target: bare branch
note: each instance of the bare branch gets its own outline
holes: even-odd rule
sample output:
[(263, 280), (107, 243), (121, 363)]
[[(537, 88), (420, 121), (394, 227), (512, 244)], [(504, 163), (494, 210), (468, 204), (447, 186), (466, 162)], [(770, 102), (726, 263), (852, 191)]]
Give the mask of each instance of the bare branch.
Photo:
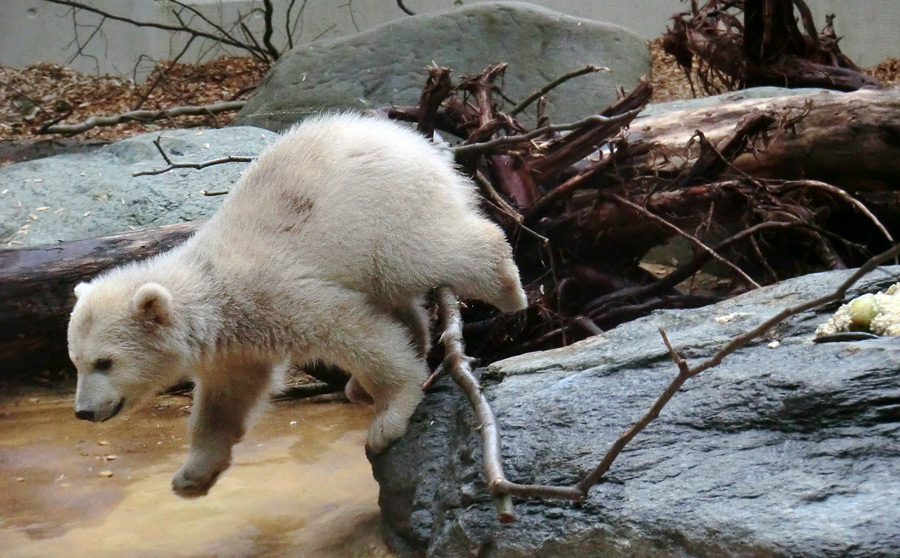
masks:
[[(183, 48), (176, 57), (171, 60), (165, 69), (160, 69), (157, 74), (153, 82), (148, 86), (146, 90), (141, 96), (139, 100), (133, 108), (133, 110), (138, 110), (141, 108), (155, 88), (164, 80), (169, 71), (171, 71), (181, 58), (186, 53), (190, 46), (197, 37), (193, 36), (188, 39), (188, 40)], [(134, 71), (137, 72), (137, 66)]]
[[(104, 15), (99, 23), (97, 23), (93, 30), (86, 40), (82, 43), (79, 39), (78, 32), (79, 25), (77, 21), (76, 10), (72, 9), (73, 31), (73, 40), (69, 43), (69, 47), (73, 43), (77, 45), (76, 53), (75, 51), (65, 64), (67, 65), (74, 61), (77, 57), (82, 56), (88, 57), (93, 59), (98, 73), (99, 73), (99, 61), (97, 57), (85, 54), (84, 50), (98, 34), (105, 38), (105, 35), (102, 31), (102, 27), (107, 18)], [(104, 55), (108, 54), (104, 48)]]
[(627, 444), (651, 422), (658, 417), (662, 409), (680, 388), (686, 380), (691, 377), (691, 372), (683, 358), (673, 349), (664, 331), (660, 328), (660, 332), (673, 360), (679, 368), (679, 374), (667, 387), (654, 403), (646, 414), (623, 433), (615, 442), (596, 468), (581, 481), (576, 486), (585, 493), (593, 486), (599, 482), (609, 469), (615, 460)]
[(516, 226), (545, 245), (549, 244), (549, 239), (530, 228), (524, 225), (524, 218), (519, 212), (503, 199), (490, 182), (481, 171), (477, 171), (474, 178), (476, 183), (480, 188), (487, 201), (512, 220)]
[(148, 22), (138, 21), (128, 18), (116, 15), (73, 0), (46, 0), (47, 2), (70, 7), (97, 14), (105, 18), (131, 24), (140, 27), (147, 27), (165, 30), (173, 32), (183, 32), (221, 42), (225, 44), (246, 50), (259, 55), (265, 55), (266, 52), (249, 43), (232, 40), (225, 36), (218, 35), (200, 30), (193, 29), (184, 25), (178, 26), (171, 25), (154, 22)]
[[(483, 448), (483, 465), (487, 484), (493, 495), (496, 484), (505, 480), (505, 475), (502, 468), (499, 432), (493, 412), (482, 391), (479, 383), (472, 374), (469, 358), (465, 354), (465, 349), (462, 333), (462, 320), (459, 311), (459, 303), (453, 292), (448, 287), (438, 289), (437, 294), (444, 331), (440, 339), (445, 348), (445, 368), (469, 400), (478, 419)], [(494, 501), (502, 522), (507, 523), (514, 521), (514, 513), (509, 495), (494, 495)]]
[(590, 65), (584, 68), (570, 72), (550, 82), (538, 90), (527, 97), (507, 113), (508, 116), (514, 116), (526, 108), (553, 89), (565, 82), (576, 77), (591, 73), (602, 71), (610, 72), (609, 68)]
[[(218, 25), (206, 17), (197, 9), (189, 4), (176, 0), (169, 0), (174, 4), (192, 13), (200, 18), (204, 22), (221, 34), (221, 37), (239, 43), (240, 41), (232, 35), (231, 35), (229, 31)], [(188, 27), (181, 20), (180, 15), (173, 12), (184, 27)]]
[(459, 312), (459, 303), (453, 292), (447, 286), (437, 290), (439, 309), (444, 330), (440, 340), (444, 345), (446, 354), (444, 364), (447, 371), (466, 396), (472, 407), (478, 420), (483, 449), (483, 467), (487, 484), (494, 500), (501, 522), (508, 523), (515, 519), (510, 496), (566, 499), (580, 501), (584, 499), (585, 493), (574, 487), (559, 487), (540, 485), (522, 485), (508, 481), (503, 470), (501, 453), (499, 429), (491, 407), (471, 369), (470, 358), (465, 355), (465, 347), (462, 335), (462, 319)]
[[(285, 31), (288, 43), (288, 48), (291, 49), (294, 47), (293, 36), (296, 31), (298, 24), (302, 23), (302, 16), (307, 4), (307, 0), (303, 0), (297, 14), (297, 18), (292, 21), (291, 14), (297, 0), (291, 0), (286, 10), (285, 21)], [(301, 33), (302, 31), (302, 24), (301, 26)]]
[(711, 357), (698, 365), (690, 367), (670, 343), (664, 331), (660, 328), (660, 332), (673, 360), (679, 368), (679, 374), (671, 382), (645, 415), (618, 438), (596, 468), (576, 486), (586, 493), (591, 487), (600, 481), (627, 443), (657, 417), (664, 406), (687, 380), (710, 368), (717, 366), (727, 356), (756, 338), (763, 335), (787, 318), (829, 303), (842, 300), (848, 291), (859, 279), (886, 262), (897, 257), (900, 252), (900, 243), (872, 258), (859, 268), (834, 291), (819, 298), (784, 309), (752, 330), (733, 339)]
[(163, 118), (172, 118), (178, 116), (213, 114), (226, 111), (240, 110), (247, 101), (230, 101), (200, 106), (184, 106), (161, 110), (136, 110), (117, 115), (89, 118), (79, 123), (73, 124), (59, 124), (47, 127), (41, 133), (53, 133), (72, 134), (79, 133), (98, 126), (111, 126), (129, 120), (155, 120)]
[(853, 206), (869, 219), (892, 245), (894, 240), (888, 230), (872, 212), (861, 202), (842, 189), (827, 183), (807, 179), (805, 180), (797, 180), (785, 182), (779, 186), (774, 187), (787, 190), (799, 188), (806, 188), (819, 189), (835, 195)]
[(521, 225), (524, 221), (524, 217), (520, 213), (501, 197), (486, 176), (480, 170), (475, 173), (475, 182), (481, 189), (482, 193), (488, 200), (502, 211), (506, 215), (516, 223)]
[(470, 156), (495, 151), (502, 147), (524, 143), (557, 132), (578, 130), (596, 124), (604, 123), (610, 126), (625, 122), (630, 122), (638, 114), (639, 110), (634, 110), (623, 114), (609, 117), (598, 115), (593, 115), (576, 122), (565, 124), (543, 126), (525, 134), (501, 137), (493, 140), (470, 144), (460, 145), (453, 148), (454, 156), (461, 157)]
[[(155, 175), (162, 174), (171, 170), (181, 168), (187, 168), (199, 170), (211, 166), (220, 164), (238, 162), (245, 163), (252, 162), (255, 157), (237, 156), (228, 156), (199, 163), (193, 163), (189, 162), (183, 163), (178, 163), (172, 162), (161, 146), (160, 142), (162, 137), (160, 134), (153, 142), (162, 157), (167, 164), (165, 168), (145, 171), (138, 171), (131, 174), (135, 177), (138, 176)], [(228, 192), (204, 192), (204, 196), (221, 195)]]
[(434, 121), (442, 103), (451, 93), (453, 89), (449, 68), (441, 67), (433, 63), (431, 66), (427, 67), (428, 77), (420, 95), (419, 104), (419, 115), (417, 123), (417, 129), (421, 134), (430, 139), (434, 138)]
[[(555, 187), (523, 210), (523, 216), (530, 222), (534, 222), (558, 202), (572, 195), (575, 191), (588, 185), (590, 180), (599, 173), (616, 164), (620, 157), (630, 157), (639, 155), (643, 152), (649, 151), (651, 147), (648, 143), (641, 146), (630, 146), (621, 150), (611, 145), (612, 152), (604, 159), (592, 165)], [(636, 113), (636, 110), (620, 115), (624, 117)]]
[[(256, 39), (256, 38), (246, 24), (243, 19), (238, 22), (239, 29), (240, 28), (247, 39), (252, 42), (252, 43), (256, 49), (263, 50), (263, 48)], [(265, 57), (262, 58), (265, 59)]]
[(271, 38), (274, 30), (273, 19), (274, 8), (271, 0), (263, 0), (264, 8), (264, 13), (265, 29), (263, 37), (263, 43), (274, 61), (280, 58), (280, 53), (272, 43)]
[[(688, 279), (702, 268), (711, 258), (711, 253), (704, 251), (698, 251), (692, 259), (680, 265), (663, 277), (652, 283), (617, 290), (599, 297), (585, 305), (584, 310), (591, 314), (612, 302), (628, 299), (639, 300), (652, 296), (658, 295), (674, 287), (679, 283)], [(765, 231), (803, 227), (810, 226), (800, 222), (781, 222), (769, 221), (754, 225), (742, 230), (712, 247), (714, 253), (720, 253), (738, 242), (748, 238), (752, 240), (753, 235)]]
[(661, 225), (674, 231), (691, 242), (696, 246), (710, 254), (713, 258), (729, 267), (744, 279), (749, 284), (758, 289), (761, 286), (737, 266), (725, 259), (704, 243), (698, 238), (684, 231), (680, 228), (668, 221), (648, 211), (647, 209), (616, 194), (605, 192), (602, 195), (620, 204), (628, 207), (649, 219)]

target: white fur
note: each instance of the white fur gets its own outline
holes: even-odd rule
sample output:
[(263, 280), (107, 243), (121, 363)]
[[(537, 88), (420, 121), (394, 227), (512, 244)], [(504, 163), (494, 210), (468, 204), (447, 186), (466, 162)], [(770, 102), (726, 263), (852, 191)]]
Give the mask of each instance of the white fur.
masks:
[(526, 307), (526, 299), (503, 232), (479, 213), (472, 184), (456, 172), (443, 153), (419, 135), (391, 122), (349, 115), (313, 118), (293, 128), (251, 165), (215, 215), (183, 246), (146, 261), (113, 270), (76, 289), (78, 299), (69, 324), (69, 350), (80, 376), (75, 410), (83, 418), (106, 420), (123, 408), (130, 408), (156, 390), (185, 377), (198, 383), (191, 421), (192, 444), (189, 459), (172, 480), (175, 491), (184, 496), (204, 495), (231, 460), (231, 448), (247, 429), (247, 418), (268, 392), (274, 369), (287, 358), (300, 365), (320, 359), (351, 372), (354, 384), (347, 391), (363, 391), (373, 398), (377, 410), (368, 434), (369, 449), (378, 453), (402, 435), (422, 395), (419, 386), (428, 373), (422, 354), (427, 348), (428, 326), (419, 300), (431, 288), (448, 285), (463, 297), (480, 299), (508, 312)]

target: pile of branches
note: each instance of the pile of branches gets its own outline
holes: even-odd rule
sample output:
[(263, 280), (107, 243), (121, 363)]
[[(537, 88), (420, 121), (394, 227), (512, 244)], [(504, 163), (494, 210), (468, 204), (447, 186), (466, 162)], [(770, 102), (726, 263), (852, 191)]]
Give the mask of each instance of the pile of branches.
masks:
[[(573, 124), (549, 125), (543, 94), (557, 83), (598, 68), (586, 68), (563, 77), (519, 104), (507, 103), (500, 86), (506, 65), (497, 63), (480, 74), (453, 81), (448, 68), (432, 67), (418, 106), (384, 109), (389, 117), (415, 123), (426, 136), (435, 132), (463, 139), (453, 150), (459, 164), (481, 186), (486, 210), (507, 230), (531, 304), (527, 312), (497, 317), (476, 304), (464, 311), (467, 352), (485, 361), (568, 344), (662, 308), (684, 308), (702, 306), (765, 284), (806, 273), (860, 265), (875, 251), (892, 245), (891, 235), (864, 205), (839, 188), (819, 181), (753, 178), (732, 164), (742, 154), (763, 150), (805, 116), (804, 110), (751, 111), (715, 144), (698, 131), (678, 155), (672, 147), (634, 139), (628, 128), (652, 95), (650, 85), (644, 81), (603, 111)], [(673, 242), (682, 245), (682, 255), (655, 266), (647, 265), (647, 254), (654, 248), (670, 253)], [(701, 287), (696, 278), (705, 265), (716, 275)], [(531, 126), (519, 118), (526, 109), (533, 109)]]
[(834, 15), (828, 15), (823, 30), (818, 33), (811, 11), (804, 0), (708, 0), (702, 7), (692, 0), (691, 11), (673, 16), (673, 25), (663, 37), (663, 48), (676, 59), (691, 82), (693, 90), (695, 79), (706, 93), (712, 94), (755, 86), (816, 87), (853, 92), (863, 87), (880, 87), (880, 82), (862, 72), (838, 47), (839, 40), (833, 28)]

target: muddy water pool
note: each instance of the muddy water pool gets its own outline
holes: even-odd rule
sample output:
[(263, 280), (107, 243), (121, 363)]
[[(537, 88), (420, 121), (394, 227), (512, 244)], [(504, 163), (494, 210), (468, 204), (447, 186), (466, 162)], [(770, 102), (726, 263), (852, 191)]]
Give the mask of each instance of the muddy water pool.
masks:
[(281, 402), (270, 406), (235, 451), (233, 466), (221, 476), (207, 497), (191, 500), (180, 499), (169, 490), (170, 478), (187, 455), (186, 423), (188, 398), (173, 396), (159, 397), (145, 408), (98, 425), (74, 419), (71, 394), (28, 393), (0, 399), (0, 556), (5, 558), (89, 556), (93, 558), (118, 557), (232, 557), (388, 558), (392, 556), (381, 540), (376, 484), (364, 454), (365, 432), (371, 414), (367, 407), (345, 403)]

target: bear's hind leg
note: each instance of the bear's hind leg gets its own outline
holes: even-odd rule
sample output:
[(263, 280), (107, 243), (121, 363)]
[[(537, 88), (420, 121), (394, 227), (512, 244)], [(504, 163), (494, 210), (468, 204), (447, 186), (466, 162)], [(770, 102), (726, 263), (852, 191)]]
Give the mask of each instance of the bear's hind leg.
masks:
[(172, 481), (173, 490), (180, 496), (189, 498), (205, 495), (218, 478), (219, 474), (230, 466), (233, 445), (240, 441), (248, 425), (250, 416), (269, 392), (272, 375), (272, 364), (260, 362), (229, 362), (229, 370), (221, 371), (225, 377), (215, 380), (208, 378), (199, 379), (195, 391), (194, 404), (190, 419), (190, 433), (191, 443), (188, 460), (175, 474)]
[(385, 368), (373, 369), (357, 375), (359, 383), (374, 400), (376, 412), (369, 427), (366, 446), (375, 454), (381, 453), (392, 443), (403, 436), (406, 432), (410, 419), (423, 397), (421, 385), (427, 376), (424, 363), (417, 358), (407, 360), (405, 357), (395, 358), (393, 363), (388, 365), (393, 372), (388, 372), (389, 378), (384, 377)]
[(488, 303), (504, 312), (516, 311), (526, 308), (528, 304), (515, 263), (512, 256), (512, 251), (502, 230), (493, 223), (483, 218), (471, 218), (458, 226), (459, 230), (466, 231), (465, 235), (448, 240), (451, 244), (445, 251), (451, 259), (447, 266), (447, 274), (442, 283), (448, 286), (461, 298), (472, 298)]
[[(431, 322), (430, 316), (424, 307), (424, 297), (418, 297), (411, 300), (405, 305), (400, 306), (391, 310), (391, 314), (406, 326), (412, 336), (413, 341), (420, 357), (426, 358), (431, 346), (431, 332), (430, 328)], [(374, 401), (372, 397), (359, 382), (352, 375), (345, 387), (345, 394), (349, 401), (356, 403), (372, 404)]]
[(369, 429), (367, 443), (372, 452), (379, 453), (405, 433), (409, 420), (423, 396), (421, 384), (427, 376), (427, 365), (411, 342), (411, 334), (406, 326), (390, 313), (369, 306), (368, 311), (360, 311), (359, 307), (348, 318), (341, 320), (339, 328), (332, 329), (327, 354), (320, 355), (353, 375), (353, 384), (358, 384), (374, 401), (376, 412)]

